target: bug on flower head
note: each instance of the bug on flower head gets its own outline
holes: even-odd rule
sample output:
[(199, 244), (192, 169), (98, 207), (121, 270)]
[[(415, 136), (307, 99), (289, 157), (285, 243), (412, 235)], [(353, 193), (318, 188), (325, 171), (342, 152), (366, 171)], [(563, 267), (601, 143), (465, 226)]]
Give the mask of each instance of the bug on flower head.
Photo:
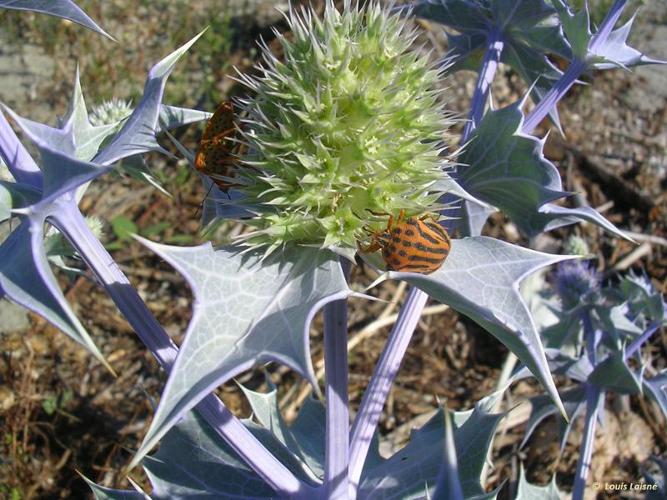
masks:
[(242, 145), (236, 139), (238, 130), (237, 125), (237, 120), (232, 103), (228, 101), (223, 101), (208, 122), (201, 140), (195, 159), (195, 168), (200, 172), (209, 176), (222, 191), (227, 192), (236, 185), (230, 180), (239, 164), (238, 158), (242, 151)]
[(447, 231), (428, 215), (419, 218), (415, 217), (406, 218), (403, 210), (396, 220), (390, 215), (387, 227), (383, 232), (373, 233), (371, 243), (361, 250), (365, 252), (373, 252), (381, 248), (383, 258), (388, 270), (429, 274), (440, 268), (449, 254), (451, 241)]

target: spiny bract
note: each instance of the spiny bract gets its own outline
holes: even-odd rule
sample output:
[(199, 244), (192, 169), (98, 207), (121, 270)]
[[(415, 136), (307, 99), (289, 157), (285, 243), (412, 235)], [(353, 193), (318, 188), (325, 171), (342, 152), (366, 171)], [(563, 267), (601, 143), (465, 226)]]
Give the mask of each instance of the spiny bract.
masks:
[(442, 178), (446, 160), (441, 156), (443, 134), (451, 122), (438, 100), (436, 84), (443, 74), (429, 61), (428, 54), (412, 49), (416, 34), (403, 20), (373, 1), (361, 7), (347, 0), (341, 13), (327, 0), (322, 20), (309, 10), (290, 11), (287, 17), (292, 37), (278, 35), (284, 54), (284, 63), (274, 57), (266, 46), (262, 46), (264, 63), (259, 77), (240, 77), (254, 92), (254, 98), (242, 102), (245, 117), (243, 131), (250, 152), (242, 159), (255, 169), (238, 169), (244, 185), (239, 189), (258, 216), (246, 222), (256, 230), (243, 236), (246, 244), (271, 251), (287, 243), (354, 249), (359, 241), (367, 240), (370, 231), (385, 227), (388, 214), (418, 215), (432, 210), (441, 193), (434, 192), (434, 184)]

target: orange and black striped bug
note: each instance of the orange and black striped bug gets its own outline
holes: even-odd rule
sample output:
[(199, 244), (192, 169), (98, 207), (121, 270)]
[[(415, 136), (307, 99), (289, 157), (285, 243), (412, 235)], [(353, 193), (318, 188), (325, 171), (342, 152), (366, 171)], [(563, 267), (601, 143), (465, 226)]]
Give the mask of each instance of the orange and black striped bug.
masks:
[(451, 246), (451, 240), (446, 230), (435, 221), (429, 214), (420, 218), (414, 217), (405, 218), (405, 214), (402, 210), (396, 220), (390, 215), (387, 227), (384, 231), (372, 234), (371, 243), (361, 251), (373, 252), (381, 248), (383, 258), (388, 270), (395, 271), (429, 274), (440, 268), (449, 254)]
[(201, 140), (195, 159), (195, 168), (200, 172), (210, 177), (220, 189), (226, 193), (233, 187), (238, 185), (230, 181), (239, 165), (239, 157), (242, 153), (243, 146), (237, 139), (239, 130), (238, 126), (238, 120), (231, 102), (223, 101), (208, 122)]

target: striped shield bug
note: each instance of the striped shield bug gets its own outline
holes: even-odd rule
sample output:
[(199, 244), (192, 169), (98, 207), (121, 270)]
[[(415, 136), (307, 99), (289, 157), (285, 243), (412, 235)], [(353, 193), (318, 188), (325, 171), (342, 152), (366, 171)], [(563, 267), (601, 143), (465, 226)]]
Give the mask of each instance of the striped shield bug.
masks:
[(372, 239), (369, 245), (361, 250), (365, 252), (373, 252), (381, 248), (383, 258), (388, 270), (395, 271), (429, 274), (440, 268), (450, 252), (451, 241), (447, 231), (434, 220), (429, 214), (420, 218), (414, 217), (405, 218), (404, 211), (401, 211), (396, 221), (390, 214), (387, 228), (383, 231), (372, 234)]

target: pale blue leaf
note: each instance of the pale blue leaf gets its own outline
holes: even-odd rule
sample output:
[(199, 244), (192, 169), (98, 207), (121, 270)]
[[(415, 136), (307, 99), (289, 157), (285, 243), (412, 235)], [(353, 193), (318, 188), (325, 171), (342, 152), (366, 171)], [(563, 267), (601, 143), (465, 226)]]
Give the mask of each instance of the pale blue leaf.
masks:
[(493, 24), (493, 13), (487, 2), (484, 3), (475, 1), (465, 0), (424, 0), (408, 5), (410, 14), (442, 24), (452, 28), (461, 33), (487, 33), (491, 28)]
[(633, 48), (627, 44), (627, 39), (631, 31), (635, 16), (633, 16), (626, 24), (610, 33), (606, 41), (598, 47), (591, 54), (596, 62), (592, 64), (593, 68), (598, 69), (612, 69), (620, 67), (626, 68), (643, 65), (654, 64), (665, 64), (666, 62), (648, 57), (641, 52)]
[(515, 500), (562, 500), (565, 495), (559, 491), (556, 483), (556, 479), (555, 475), (547, 486), (540, 486), (534, 485), (528, 482), (525, 476), (525, 471), (522, 464), (520, 468), (520, 475), (517, 493)]
[(296, 419), (290, 428), (292, 435), (298, 444), (300, 453), (304, 461), (316, 477), (324, 477), (324, 471), (325, 443), (326, 421), (325, 408), (318, 400), (311, 398), (307, 398), (303, 404)]
[(108, 34), (80, 8), (71, 0), (0, 0), (0, 8), (39, 12), (66, 19), (81, 25), (113, 40), (113, 38)]
[(89, 115), (81, 87), (79, 71), (77, 66), (75, 77), (74, 86), (67, 114), (61, 121), (60, 129), (71, 135), (75, 148), (74, 156), (83, 161), (90, 161), (97, 153), (102, 142), (108, 137), (116, 131), (116, 124), (93, 126), (89, 120)]
[[(490, 205), (498, 208), (509, 216), (518, 227), (530, 237), (544, 231), (582, 220), (592, 222), (621, 237), (626, 237), (601, 215), (589, 207), (570, 209), (554, 205), (550, 202), (571, 195), (563, 190), (560, 175), (554, 165), (543, 156), (543, 141), (521, 132), (524, 117), (520, 107), (520, 102), (502, 109), (487, 112), (461, 155), (460, 162), (465, 165), (459, 168), (459, 182), (467, 192)], [(471, 227), (481, 230), (481, 221), (476, 221)]]
[(259, 364), (274, 361), (287, 365), (314, 383), (309, 350), (308, 328), (314, 314), (328, 302), (347, 297), (350, 293), (339, 263), (330, 253), (302, 247), (284, 252), (281, 257), (263, 260), (259, 254), (241, 254), (238, 248), (213, 249), (210, 243), (190, 248), (169, 247), (142, 240), (147, 246), (174, 266), (188, 281), (195, 297), (193, 315), (151, 426), (137, 455), (142, 457), (177, 420), (216, 387), (245, 370)]
[(175, 128), (209, 119), (213, 113), (187, 108), (176, 107), (162, 104), (159, 116), (161, 130), (171, 130)]
[[(77, 158), (78, 154), (76, 143), (77, 138), (82, 137), (91, 138), (85, 130), (75, 128), (76, 114), (70, 116), (62, 129), (55, 128), (20, 117), (8, 108), (5, 108), (29, 138), (36, 144), (41, 155), (41, 166), (43, 191), (40, 203), (44, 205), (56, 199), (66, 193), (75, 191), (78, 187), (109, 171), (110, 167), (104, 167)], [(90, 142), (86, 142), (82, 151), (92, 146)], [(78, 135), (77, 130), (81, 131), (82, 135)]]
[(433, 299), (446, 304), (472, 319), (496, 337), (522, 361), (545, 387), (555, 402), (560, 404), (557, 391), (551, 377), (541, 341), (532, 318), (519, 290), (521, 279), (544, 267), (573, 257), (568, 256), (544, 254), (494, 239), (482, 236), (453, 240), (450, 254), (442, 267), (430, 275), (390, 272), (389, 277), (404, 280), (428, 293)]
[[(575, 12), (562, 0), (554, 0), (554, 5), (559, 13), (564, 33), (572, 47), (574, 56), (581, 61), (585, 61), (588, 69), (605, 70), (603, 69), (627, 68), (635, 66), (651, 64), (665, 64), (665, 61), (653, 59), (628, 45), (627, 40), (630, 33), (635, 16), (630, 19), (625, 25), (608, 33), (608, 35), (595, 41), (590, 24), (590, 18), (587, 3), (582, 10)], [(614, 6), (616, 16), (620, 15), (623, 7)]]
[(664, 416), (667, 417), (667, 370), (663, 370), (662, 372), (650, 379), (643, 379), (642, 382), (644, 393), (648, 394), (659, 406), (662, 411)]
[(463, 500), (464, 498), (461, 483), (459, 478), (458, 463), (456, 453), (456, 447), (453, 430), (453, 426), (449, 412), (444, 415), (445, 421), (445, 433), (443, 461), (438, 477), (437, 484), (432, 497), (444, 500)]
[(617, 289), (623, 301), (627, 302), (628, 307), (631, 315), (636, 317), (640, 316), (644, 317), (646, 321), (660, 322), (664, 323), (667, 319), (665, 302), (663, 296), (653, 285), (649, 277), (644, 274), (635, 274), (632, 272), (622, 278)]
[(43, 244), (44, 219), (29, 220), (25, 218), (0, 246), (0, 287), (12, 301), (37, 313), (86, 348), (108, 367), (101, 354), (65, 299), (49, 266)]
[(599, 364), (595, 368), (589, 377), (589, 382), (604, 390), (611, 391), (621, 394), (636, 394), (641, 392), (641, 382), (631, 369), (628, 366), (624, 358), (624, 352), (618, 352), (609, 356)]
[(201, 32), (187, 43), (153, 66), (149, 72), (144, 88), (142, 99), (127, 119), (119, 132), (107, 146), (95, 157), (94, 161), (99, 164), (108, 165), (126, 157), (150, 151), (164, 151), (157, 141), (156, 134), (160, 131), (159, 122), (162, 111), (162, 100), (167, 78), (173, 70), (176, 63), (185, 53), (204, 33)]
[(82, 475), (84, 480), (88, 485), (93, 493), (95, 500), (150, 500), (150, 496), (135, 490), (120, 490), (104, 487), (97, 484)]
[(475, 203), (483, 207), (489, 207), (485, 203), (470, 194), (454, 179), (446, 173), (445, 173), (443, 177), (435, 182), (430, 188), (431, 191), (436, 192), (442, 192), (443, 194), (452, 195), (461, 199)]
[(581, 321), (575, 316), (565, 311), (560, 311), (559, 321), (555, 324), (547, 327), (541, 332), (541, 336), (547, 348), (577, 350), (581, 344), (582, 334), (582, 330)]
[(618, 237), (631, 241), (633, 240), (611, 223), (602, 215), (591, 207), (581, 207), (571, 208), (560, 206), (550, 203), (546, 203), (540, 207), (539, 212), (535, 217), (534, 225), (538, 228), (543, 227), (543, 231), (547, 231), (582, 221), (593, 223)]
[[(383, 460), (373, 467), (365, 467), (359, 485), (359, 498), (368, 499), (409, 499), (424, 498), (424, 484), (433, 491), (444, 458), (446, 429), (443, 410), (440, 410), (421, 428), (412, 432), (409, 443), (387, 460)], [(502, 396), (502, 390), (483, 399), (475, 405), (475, 409), (464, 412), (452, 412), (454, 443), (457, 457), (459, 478), (465, 498), (495, 498), (495, 493), (486, 494), (481, 486), (480, 477), (496, 428), (503, 415), (491, 413), (497, 399)]]
[(115, 132), (117, 126), (113, 125), (94, 126), (90, 123), (84, 97), (81, 88), (78, 67), (77, 69), (74, 82), (74, 86), (67, 114), (60, 122), (59, 127), (55, 128), (48, 125), (35, 122), (19, 116), (7, 107), (8, 112), (19, 125), (29, 138), (37, 144), (51, 149), (85, 162), (89, 161), (94, 157), (103, 141)]
[[(556, 54), (567, 59), (571, 58), (571, 50), (563, 35), (554, 8), (542, 0), (497, 0), (481, 2), (469, 0), (428, 0), (416, 2), (412, 6), (412, 13), (416, 16), (442, 24), (457, 31), (456, 35), (448, 34), (450, 50), (445, 59), (450, 70), (467, 69), (478, 70), (491, 33), (500, 32), (503, 45), (501, 61), (511, 67), (531, 88), (533, 99), (538, 103), (562, 74), (550, 61), (546, 55)], [(558, 116), (555, 107), (551, 114), (553, 121), (558, 124)]]
[(188, 412), (180, 422), (169, 431), (161, 441), (160, 448), (155, 455), (144, 458), (142, 463), (154, 489), (150, 498), (164, 500), (198, 498), (216, 499), (221, 498), (235, 499), (269, 498), (275, 496), (275, 492), (251, 469), (238, 456), (195, 412)]
[(38, 143), (42, 161), (41, 166), (43, 174), (43, 196), (40, 204), (45, 205), (68, 193), (75, 191), (78, 187), (108, 172), (111, 167), (102, 167), (96, 164), (77, 160), (67, 155)]
[(488, 205), (484, 206), (468, 200), (464, 200), (461, 212), (461, 227), (464, 235), (471, 236), (475, 236), (481, 234), (489, 216), (497, 211), (495, 208)]
[(590, 27), (590, 17), (588, 9), (588, 5), (584, 2), (584, 6), (578, 13), (572, 10), (566, 1), (562, 0), (553, 0), (553, 3), (558, 12), (563, 32), (571, 47), (573, 56), (582, 61), (585, 61), (588, 55), (590, 42), (593, 36)]
[(255, 419), (266, 429), (271, 432), (280, 443), (300, 462), (306, 466), (311, 477), (322, 479), (324, 474), (325, 417), (324, 407), (310, 398), (306, 401), (292, 427), (288, 426), (283, 419), (279, 409), (276, 388), (268, 380), (270, 391), (266, 393), (256, 392), (241, 386), (243, 391), (251, 406)]
[(600, 304), (594, 308), (595, 317), (599, 322), (601, 326), (601, 330), (606, 333), (605, 340), (608, 340), (611, 347), (618, 350), (621, 346), (624, 339), (628, 343), (640, 336), (643, 331), (640, 327), (628, 318), (629, 310), (627, 302), (616, 306), (611, 307), (607, 304)]
[(41, 194), (37, 189), (27, 184), (12, 182), (0, 181), (0, 223), (8, 220), (11, 216), (11, 211), (15, 209), (19, 209), (33, 204), (40, 200)]

